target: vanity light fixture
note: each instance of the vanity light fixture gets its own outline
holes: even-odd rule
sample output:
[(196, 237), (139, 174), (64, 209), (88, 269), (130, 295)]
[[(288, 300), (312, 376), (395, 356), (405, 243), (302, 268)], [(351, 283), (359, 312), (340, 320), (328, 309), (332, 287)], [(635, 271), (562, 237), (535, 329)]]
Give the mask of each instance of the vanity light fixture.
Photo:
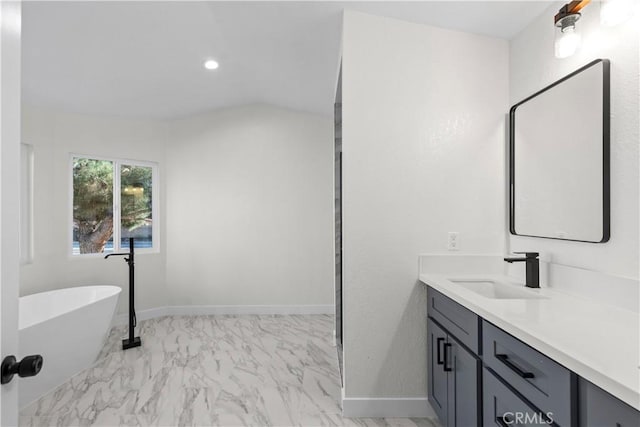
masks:
[(633, 14), (634, 10), (633, 0), (601, 0), (600, 18), (600, 22), (603, 26), (607, 26), (609, 27), (617, 25), (628, 19)]
[(218, 68), (219, 67), (219, 63), (216, 61), (211, 59), (204, 61), (204, 67), (208, 70), (214, 70)]
[(556, 28), (555, 51), (556, 58), (565, 58), (574, 54), (580, 45), (581, 39), (580, 33), (576, 31), (576, 22), (581, 18), (580, 10), (590, 3), (590, 0), (576, 0), (564, 5), (554, 17), (554, 23)]

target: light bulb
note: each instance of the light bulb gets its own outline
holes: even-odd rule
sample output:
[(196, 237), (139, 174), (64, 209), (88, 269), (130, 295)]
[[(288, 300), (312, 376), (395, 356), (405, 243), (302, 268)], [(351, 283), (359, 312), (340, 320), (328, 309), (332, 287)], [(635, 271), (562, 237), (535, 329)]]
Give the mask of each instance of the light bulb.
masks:
[(576, 32), (574, 27), (572, 25), (571, 27), (567, 27), (561, 30), (555, 42), (555, 56), (558, 58), (565, 58), (570, 56), (574, 54), (577, 50), (580, 44), (581, 40), (580, 35)]
[(218, 68), (219, 66), (218, 62), (214, 60), (208, 60), (204, 62), (204, 67), (209, 70), (214, 70)]
[(619, 24), (631, 17), (634, 11), (633, 8), (632, 0), (607, 0), (601, 2), (600, 17), (601, 24), (605, 26), (614, 26)]

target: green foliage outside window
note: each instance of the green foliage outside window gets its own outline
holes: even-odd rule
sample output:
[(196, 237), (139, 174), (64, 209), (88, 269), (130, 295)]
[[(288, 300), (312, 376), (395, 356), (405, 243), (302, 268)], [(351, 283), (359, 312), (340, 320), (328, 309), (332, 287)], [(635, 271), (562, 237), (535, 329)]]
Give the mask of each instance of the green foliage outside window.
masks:
[(120, 164), (112, 161), (83, 158), (73, 158), (73, 215), (74, 239), (78, 242), (80, 254), (95, 253), (102, 253), (109, 241), (113, 239), (114, 231), (114, 168), (120, 167), (120, 200), (121, 208), (120, 212), (121, 234), (133, 231), (144, 226), (152, 227), (152, 167)]
[(122, 226), (131, 231), (142, 226), (149, 224), (152, 218), (152, 168), (126, 165), (121, 165), (121, 220)]
[(112, 161), (106, 161), (82, 158), (75, 158), (73, 168), (73, 216), (80, 248), (80, 253), (90, 253), (103, 252), (106, 244), (113, 234), (113, 165)]

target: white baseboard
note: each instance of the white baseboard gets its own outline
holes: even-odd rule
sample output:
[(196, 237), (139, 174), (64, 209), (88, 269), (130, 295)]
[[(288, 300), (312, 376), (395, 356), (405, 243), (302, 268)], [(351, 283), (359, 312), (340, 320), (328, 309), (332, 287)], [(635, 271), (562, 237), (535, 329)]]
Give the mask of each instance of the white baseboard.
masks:
[(310, 314), (331, 314), (335, 311), (333, 305), (211, 305), (209, 306), (168, 306), (169, 314), (176, 315), (292, 315), (297, 314), (301, 315)]
[[(158, 307), (149, 309), (141, 310), (136, 311), (136, 317), (138, 321), (146, 320), (150, 319), (164, 316), (168, 315), (168, 307)], [(128, 313), (120, 313), (115, 315), (111, 326), (115, 326), (128, 324), (129, 319), (128, 317)]]
[(437, 417), (426, 397), (424, 398), (343, 398), (342, 403), (342, 407), (343, 417), (350, 418), (430, 418)]
[[(205, 305), (191, 306), (168, 306), (136, 311), (136, 316), (139, 321), (170, 315), (188, 316), (199, 315), (300, 315), (323, 314), (334, 314), (334, 305)], [(128, 320), (128, 313), (120, 313), (114, 317), (113, 326), (118, 325), (127, 324)]]

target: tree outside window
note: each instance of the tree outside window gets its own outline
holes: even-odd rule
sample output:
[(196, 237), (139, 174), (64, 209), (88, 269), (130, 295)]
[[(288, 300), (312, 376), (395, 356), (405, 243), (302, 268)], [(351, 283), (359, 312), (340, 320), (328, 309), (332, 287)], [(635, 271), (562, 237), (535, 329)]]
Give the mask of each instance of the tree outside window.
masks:
[(135, 237), (135, 248), (153, 248), (153, 180), (155, 165), (138, 164), (116, 160), (107, 160), (78, 157), (73, 157), (73, 254), (91, 254), (115, 251), (129, 247), (129, 237)]

